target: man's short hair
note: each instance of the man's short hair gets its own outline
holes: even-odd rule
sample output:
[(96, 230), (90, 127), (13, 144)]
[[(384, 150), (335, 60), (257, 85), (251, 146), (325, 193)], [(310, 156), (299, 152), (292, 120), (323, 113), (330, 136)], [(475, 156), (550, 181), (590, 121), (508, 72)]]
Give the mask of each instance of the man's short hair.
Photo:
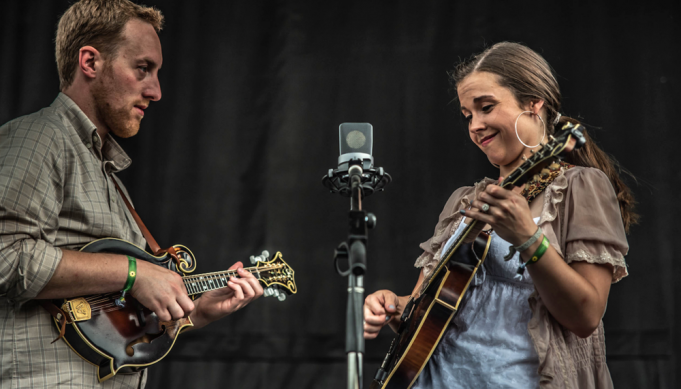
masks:
[(60, 89), (64, 90), (72, 84), (78, 66), (79, 54), (80, 49), (85, 46), (92, 46), (98, 50), (106, 60), (115, 58), (119, 46), (123, 40), (123, 30), (126, 23), (132, 19), (139, 19), (152, 25), (157, 33), (162, 29), (164, 16), (156, 8), (137, 5), (128, 0), (82, 0), (73, 4), (62, 16), (57, 27), (56, 42), (56, 58), (60, 82)]

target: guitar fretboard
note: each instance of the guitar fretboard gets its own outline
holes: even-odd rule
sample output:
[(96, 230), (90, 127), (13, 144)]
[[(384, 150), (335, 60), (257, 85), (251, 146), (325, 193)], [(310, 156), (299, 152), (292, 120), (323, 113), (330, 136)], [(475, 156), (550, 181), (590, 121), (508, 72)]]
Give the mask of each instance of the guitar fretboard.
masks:
[[(236, 270), (229, 270), (224, 271), (194, 275), (184, 276), (183, 280), (189, 296), (194, 295), (226, 287), (230, 277), (239, 277)], [(243, 268), (247, 271), (254, 275), (259, 281), (269, 277), (271, 272), (279, 270), (285, 267), (284, 265), (278, 264), (268, 266)]]

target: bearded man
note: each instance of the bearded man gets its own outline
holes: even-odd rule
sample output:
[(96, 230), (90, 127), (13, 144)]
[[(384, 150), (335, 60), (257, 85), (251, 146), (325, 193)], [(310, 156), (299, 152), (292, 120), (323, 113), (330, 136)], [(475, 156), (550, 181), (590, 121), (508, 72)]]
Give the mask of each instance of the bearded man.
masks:
[[(137, 5), (127, 0), (83, 0), (72, 5), (60, 19), (56, 39), (56, 53), (61, 91), (51, 106), (32, 114), (15, 119), (0, 127), (0, 302), (0, 388), (51, 388), (65, 386), (72, 388), (143, 388), (146, 380), (144, 372), (125, 375), (119, 374), (99, 384), (95, 367), (80, 358), (62, 341), (51, 343), (59, 334), (50, 316), (39, 304), (39, 300), (72, 297), (121, 291), (128, 282), (130, 260), (124, 255), (76, 251), (93, 240), (106, 237), (118, 238), (145, 247), (145, 240), (115, 187), (116, 173), (128, 167), (132, 162), (111, 135), (126, 138), (136, 134), (149, 103), (162, 99), (158, 76), (163, 61), (160, 41), (157, 34), (162, 29), (163, 17), (158, 10)], [(241, 308), (264, 293), (258, 281), (238, 263), (234, 265), (240, 277), (231, 279), (227, 288), (206, 293), (194, 302), (189, 298), (181, 278), (177, 273), (139, 259), (130, 294), (164, 321), (190, 316), (196, 329)]]

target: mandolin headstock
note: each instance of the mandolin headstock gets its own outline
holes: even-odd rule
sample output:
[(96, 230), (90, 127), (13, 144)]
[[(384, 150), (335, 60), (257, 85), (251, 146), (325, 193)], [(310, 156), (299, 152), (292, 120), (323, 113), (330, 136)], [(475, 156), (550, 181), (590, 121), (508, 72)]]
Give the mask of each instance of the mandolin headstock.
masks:
[(294, 277), (294, 270), (283, 260), (281, 252), (277, 252), (272, 260), (267, 260), (270, 254), (266, 251), (263, 251), (262, 255), (255, 257), (251, 255), (251, 262), (256, 265), (254, 273), (258, 273), (259, 281), (265, 286), (264, 297), (272, 296), (276, 297), (281, 301), (285, 300), (287, 294), (289, 295), (297, 293), (297, 288)]
[(557, 130), (555, 135), (549, 137), (549, 141), (536, 151), (527, 160), (504, 179), (500, 186), (505, 188), (511, 186), (520, 186), (529, 180), (556, 159), (560, 159), (563, 155), (581, 147), (587, 142), (583, 135), (584, 127), (580, 124), (575, 124), (567, 122)]

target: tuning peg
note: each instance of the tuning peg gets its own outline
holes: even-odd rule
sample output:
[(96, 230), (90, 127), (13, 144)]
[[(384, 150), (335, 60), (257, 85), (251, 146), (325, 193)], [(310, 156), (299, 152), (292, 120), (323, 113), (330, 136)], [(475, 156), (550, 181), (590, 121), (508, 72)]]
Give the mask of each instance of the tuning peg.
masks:
[(281, 292), (283, 293), (280, 293), (277, 297), (279, 301), (284, 301), (286, 298), (287, 297), (285, 293)]
[(256, 263), (261, 261), (266, 262), (269, 257), (270, 254), (269, 253), (267, 250), (263, 250), (260, 256), (250, 256), (250, 260), (251, 264), (256, 264)]
[(272, 287), (268, 287), (264, 289), (263, 295), (264, 297), (268, 297), (274, 294), (273, 293)]

